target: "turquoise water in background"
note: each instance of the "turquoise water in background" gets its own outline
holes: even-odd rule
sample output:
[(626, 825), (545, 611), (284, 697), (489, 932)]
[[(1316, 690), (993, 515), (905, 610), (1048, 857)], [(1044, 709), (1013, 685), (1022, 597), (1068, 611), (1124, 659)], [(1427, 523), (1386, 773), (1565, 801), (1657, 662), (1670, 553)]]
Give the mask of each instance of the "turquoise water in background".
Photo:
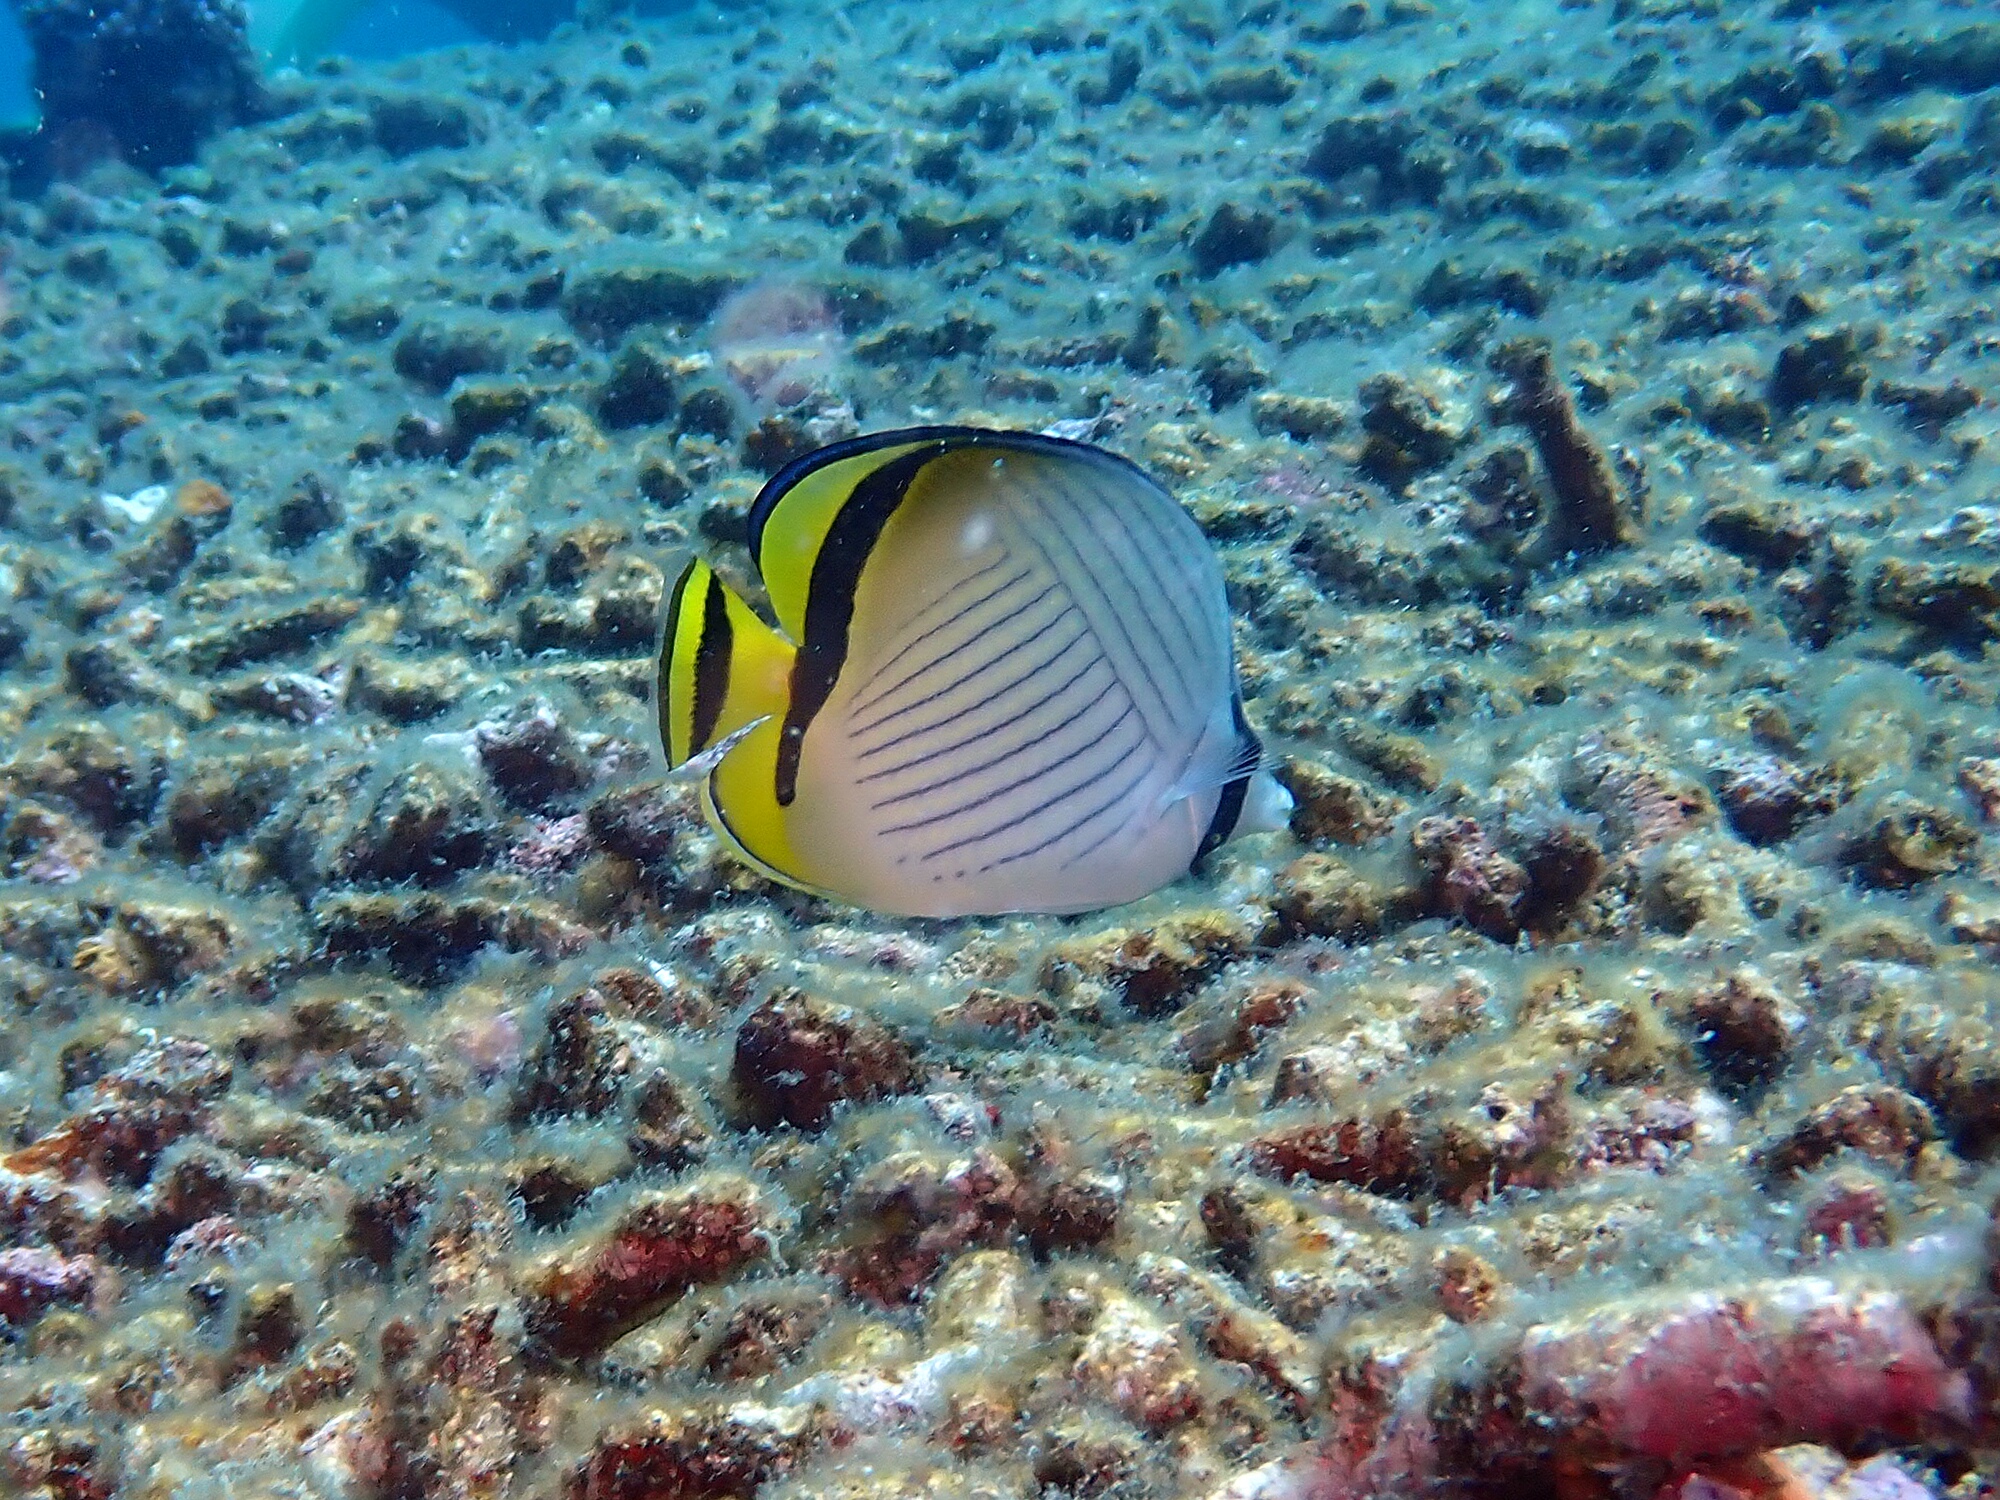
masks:
[[(459, 19), (428, 0), (382, 0), (357, 16), (340, 38), (333, 50), (354, 58), (379, 59), (481, 40), (476, 32)], [(12, 4), (0, 10), (0, 127), (32, 124), (37, 116), (30, 81), (31, 59)]]
[(28, 123), (35, 117), (28, 79), (29, 61), (26, 44), (12, 5), (0, 11), (0, 126)]

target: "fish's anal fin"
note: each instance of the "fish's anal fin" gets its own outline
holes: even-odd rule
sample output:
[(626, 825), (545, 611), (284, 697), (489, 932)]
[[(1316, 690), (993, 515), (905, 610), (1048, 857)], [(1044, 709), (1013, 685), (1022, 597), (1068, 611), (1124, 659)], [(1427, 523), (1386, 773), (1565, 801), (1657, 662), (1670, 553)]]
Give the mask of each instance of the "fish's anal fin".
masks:
[[(701, 796), (704, 812), (715, 833), (739, 860), (769, 881), (820, 896), (838, 897), (794, 873), (777, 859), (791, 860), (789, 842), (784, 838), (782, 820), (772, 821), (769, 809), (757, 798), (751, 810), (751, 821), (763, 824), (761, 831), (739, 826), (728, 812), (729, 791), (721, 785), (720, 766), (702, 783)], [(749, 727), (722, 750), (723, 755), (764, 724)]]

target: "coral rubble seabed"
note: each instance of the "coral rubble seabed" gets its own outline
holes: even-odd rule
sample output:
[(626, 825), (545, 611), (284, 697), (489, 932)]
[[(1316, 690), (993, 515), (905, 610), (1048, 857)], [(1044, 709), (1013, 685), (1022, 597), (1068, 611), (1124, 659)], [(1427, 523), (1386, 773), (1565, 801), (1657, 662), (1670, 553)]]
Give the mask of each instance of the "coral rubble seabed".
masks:
[[(1991, 1494), (2000, 1475), (2000, 1238), (1987, 1227), (1999, 1147), (2000, 486), (1993, 448), (2000, 244), (2000, 27), (1979, 6), (1295, 0), (960, 11), (887, 1), (569, 28), (545, 46), (319, 68), (264, 84), (253, 120), (135, 166), (71, 137), (52, 185), (2, 204), (0, 552), (0, 1470), (11, 1493), (72, 1497), (815, 1496), (1651, 1496)], [(1137, 907), (1078, 920), (893, 923), (768, 887), (718, 853), (686, 787), (657, 779), (647, 697), (663, 572), (697, 546), (742, 587), (745, 508), (763, 476), (821, 441), (917, 420), (1052, 428), (1124, 451), (1172, 483), (1224, 557), (1253, 717), (1283, 755), (1296, 818)]]

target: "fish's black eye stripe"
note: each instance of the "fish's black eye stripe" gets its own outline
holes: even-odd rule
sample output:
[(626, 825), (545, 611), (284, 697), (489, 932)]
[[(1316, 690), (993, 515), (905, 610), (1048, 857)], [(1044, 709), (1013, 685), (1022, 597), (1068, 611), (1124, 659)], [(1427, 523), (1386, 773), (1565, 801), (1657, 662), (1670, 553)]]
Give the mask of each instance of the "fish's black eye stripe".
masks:
[(711, 573), (705, 591), (701, 628), (694, 665), (690, 736), (690, 755), (699, 753), (712, 742), (728, 695), (733, 647), (733, 627), (729, 618), (725, 593), (720, 581)]
[(950, 448), (942, 443), (910, 452), (868, 473), (857, 483), (831, 523), (814, 560), (808, 588), (802, 641), (791, 671), (787, 708), (776, 757), (774, 793), (780, 807), (789, 807), (795, 799), (800, 756), (805, 733), (830, 696), (847, 656), (856, 589), (862, 572), (886, 524), (906, 497), (919, 472)]
[[(1198, 872), (1208, 856), (1231, 836), (1243, 810), (1254, 771), (1226, 782), (1222, 788), (1215, 811), (1190, 863), (1190, 872)], [(1251, 728), (1244, 713), (1240, 693), (1233, 696), (1232, 713), (1235, 726), (1244, 743), (1240, 755), (1248, 755), (1254, 748), (1261, 759), (1261, 742)]]

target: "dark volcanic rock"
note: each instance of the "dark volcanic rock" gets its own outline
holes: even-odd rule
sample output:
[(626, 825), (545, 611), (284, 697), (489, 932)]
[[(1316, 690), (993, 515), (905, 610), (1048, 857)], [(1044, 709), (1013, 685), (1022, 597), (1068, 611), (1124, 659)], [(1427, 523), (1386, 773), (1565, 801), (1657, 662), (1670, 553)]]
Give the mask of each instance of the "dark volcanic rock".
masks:
[(1831, 775), (1806, 769), (1776, 754), (1732, 757), (1719, 768), (1715, 777), (1718, 801), (1733, 830), (1751, 844), (1766, 845), (1789, 839), (1807, 818), (1833, 811), (1840, 803), (1839, 789)]
[(317, 475), (309, 472), (300, 477), (285, 496), (263, 520), (274, 547), (288, 551), (303, 548), (322, 535), (340, 526), (345, 518), (344, 508), (339, 499)]
[(1785, 411), (1811, 402), (1855, 402), (1861, 398), (1870, 374), (1858, 335), (1849, 327), (1809, 336), (1782, 348), (1769, 381), (1769, 395), (1773, 406)]
[(1786, 1135), (1759, 1153), (1760, 1165), (1773, 1176), (1789, 1176), (1810, 1170), (1838, 1152), (1852, 1151), (1895, 1166), (1912, 1162), (1921, 1146), (1939, 1133), (1931, 1110), (1917, 1097), (1889, 1086), (1855, 1086), (1844, 1089), (1809, 1112)]
[(1880, 816), (1862, 832), (1851, 837), (1842, 848), (1842, 858), (1862, 885), (1900, 891), (1964, 867), (1977, 847), (1979, 835), (1961, 816), (1947, 809), (1925, 803), (1903, 792), (1890, 795)]
[(1688, 1014), (1696, 1030), (1697, 1048), (1710, 1071), (1724, 1086), (1741, 1089), (1770, 1081), (1784, 1065), (1803, 1020), (1762, 977), (1751, 971), (1739, 971), (1694, 995)]
[(424, 886), (442, 885), (484, 861), (494, 843), (494, 828), (465, 769), (418, 763), (396, 774), (383, 788), (359, 826), (340, 849), (336, 867), (347, 879), (394, 884), (411, 882)]
[(578, 1358), (597, 1353), (630, 1328), (646, 1320), (694, 1286), (723, 1280), (770, 1252), (773, 1240), (755, 1198), (747, 1190), (720, 1192), (696, 1190), (653, 1198), (628, 1213), (607, 1235), (583, 1245), (551, 1264), (532, 1285), (524, 1308), (529, 1337), (537, 1344), (559, 1357)]
[(708, 316), (736, 284), (736, 278), (723, 270), (671, 265), (625, 265), (579, 272), (568, 278), (562, 298), (562, 310), (573, 326), (589, 337), (608, 342), (639, 324), (664, 321), (694, 323)]
[(470, 110), (456, 100), (425, 95), (379, 96), (369, 107), (375, 141), (391, 156), (398, 157), (425, 150), (464, 148), (473, 142), (478, 132)]
[(1549, 521), (1552, 550), (1588, 554), (1632, 544), (1639, 534), (1630, 503), (1601, 447), (1593, 440), (1576, 415), (1575, 402), (1555, 374), (1550, 346), (1540, 340), (1524, 340), (1504, 346), (1495, 356), (1495, 366), (1515, 383), (1509, 401), (1514, 417), (1529, 429), (1557, 500)]
[(523, 1121), (571, 1114), (594, 1118), (604, 1115), (617, 1101), (633, 1063), (631, 1051), (622, 1040), (602, 995), (592, 988), (561, 1000), (550, 1010), (544, 1042), (525, 1071), (513, 1105), (514, 1116)]
[(1440, 467), (1451, 458), (1468, 436), (1462, 428), (1446, 419), (1440, 402), (1401, 376), (1386, 374), (1372, 377), (1361, 388), (1362, 416), (1360, 422), (1366, 436), (1361, 458), (1362, 471), (1384, 483), (1400, 487), (1422, 472)]
[(1698, 529), (1701, 538), (1761, 568), (1781, 571), (1804, 558), (1824, 529), (1792, 506), (1781, 502), (1749, 501), (1725, 503), (1714, 507), (1703, 517)]
[(475, 731), (475, 741), (480, 759), (500, 794), (509, 803), (526, 811), (540, 811), (587, 788), (594, 774), (576, 739), (547, 705), (528, 704)]
[(152, 171), (190, 161), (203, 141), (216, 132), (260, 115), (265, 106), (260, 69), (247, 41), (245, 12), (232, 0), (118, 0), (90, 5), (77, 0), (23, 0), (17, 11), (32, 48), (33, 72), (45, 138), (58, 140), (71, 132), (105, 132), (123, 158)]
[(1426, 140), (1414, 122), (1404, 115), (1368, 115), (1337, 118), (1325, 126), (1306, 158), (1307, 172), (1333, 183), (1363, 172), (1374, 178), (1374, 198), (1383, 207), (1404, 200), (1433, 206), (1443, 194), (1451, 169), (1451, 157), (1445, 149)]
[(1918, 625), (1970, 650), (2000, 636), (2000, 568), (1979, 563), (1887, 558), (1878, 567), (1869, 584), (1869, 601), (1879, 610)]
[(293, 766), (282, 756), (232, 756), (197, 765), (176, 787), (166, 802), (165, 817), (168, 836), (175, 851), (183, 858), (193, 859), (254, 827), (273, 810), (289, 786)]
[(1231, 266), (1256, 263), (1268, 258), (1276, 244), (1277, 222), (1274, 216), (1261, 210), (1239, 208), (1234, 202), (1225, 202), (1215, 209), (1193, 240), (1190, 249), (1198, 273), (1209, 277)]
[(443, 394), (460, 376), (498, 371), (505, 366), (504, 336), (491, 325), (427, 320), (404, 334), (395, 347), (393, 359), (398, 374), (435, 393)]
[(867, 1018), (829, 1008), (794, 990), (774, 997), (749, 1015), (738, 1030), (731, 1077), (746, 1124), (767, 1130), (783, 1123), (811, 1133), (825, 1128), (837, 1104), (869, 1102), (911, 1090), (916, 1085), (917, 1071), (907, 1045), (889, 1029)]
[(357, 1197), (348, 1211), (347, 1244), (375, 1269), (386, 1272), (420, 1223), (436, 1196), (435, 1172), (421, 1165), (400, 1169), (378, 1187)]
[(327, 595), (269, 615), (248, 617), (235, 625), (191, 637), (181, 646), (188, 664), (196, 672), (213, 673), (294, 653), (347, 626), (360, 612), (359, 602)]
[(620, 354), (598, 397), (598, 416), (605, 426), (614, 430), (660, 423), (673, 414), (675, 396), (671, 366), (661, 351), (640, 342), (628, 345)]
[(1885, 380), (1878, 383), (1873, 398), (1877, 404), (1898, 408), (1913, 429), (1923, 435), (1934, 439), (1940, 436), (1945, 426), (1978, 406), (1982, 398), (1980, 391), (1960, 381), (1941, 386), (1912, 384)]

